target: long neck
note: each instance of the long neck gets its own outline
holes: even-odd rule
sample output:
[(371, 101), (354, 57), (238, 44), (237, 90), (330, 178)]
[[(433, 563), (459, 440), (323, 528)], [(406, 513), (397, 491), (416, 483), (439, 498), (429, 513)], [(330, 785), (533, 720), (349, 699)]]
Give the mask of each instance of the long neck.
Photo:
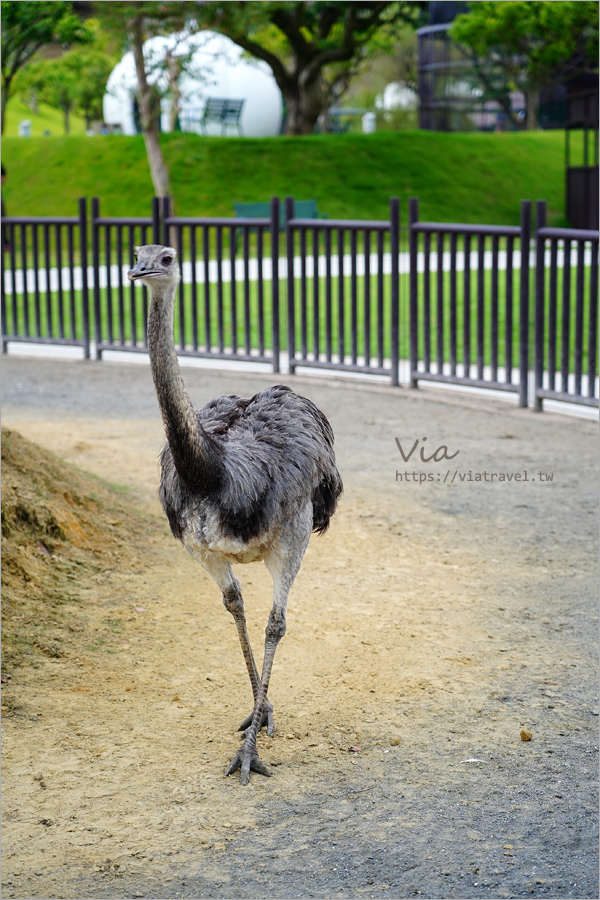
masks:
[(152, 284), (150, 309), (148, 323), (148, 343), (152, 374), (168, 442), (178, 474), (192, 488), (207, 487), (218, 478), (219, 458), (217, 448), (199, 424), (182, 379), (174, 345), (173, 324), (175, 287), (163, 291)]

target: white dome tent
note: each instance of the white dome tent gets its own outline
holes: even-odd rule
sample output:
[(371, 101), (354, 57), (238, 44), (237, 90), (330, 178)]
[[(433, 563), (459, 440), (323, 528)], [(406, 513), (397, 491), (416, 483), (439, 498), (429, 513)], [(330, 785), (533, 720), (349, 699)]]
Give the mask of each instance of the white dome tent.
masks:
[[(162, 92), (167, 90), (167, 76), (161, 65), (168, 49), (173, 50), (175, 56), (191, 56), (191, 62), (178, 80), (181, 93), (179, 119), (182, 131), (204, 133), (200, 124), (206, 102), (210, 98), (244, 101), (240, 123), (240, 133), (253, 137), (278, 135), (281, 128), (283, 104), (281, 94), (270, 69), (266, 64), (245, 58), (241, 49), (228, 38), (219, 34), (205, 31), (194, 35), (176, 35), (150, 38), (144, 45), (144, 54), (149, 64), (149, 82), (158, 82)], [(117, 64), (109, 77), (103, 103), (104, 123), (126, 135), (137, 134), (134, 110), (137, 82), (133, 54), (130, 50)], [(161, 129), (168, 131), (170, 99), (167, 94), (161, 102)], [(206, 134), (220, 135), (222, 131), (220, 123), (209, 123), (206, 127)], [(226, 134), (238, 134), (228, 127)]]

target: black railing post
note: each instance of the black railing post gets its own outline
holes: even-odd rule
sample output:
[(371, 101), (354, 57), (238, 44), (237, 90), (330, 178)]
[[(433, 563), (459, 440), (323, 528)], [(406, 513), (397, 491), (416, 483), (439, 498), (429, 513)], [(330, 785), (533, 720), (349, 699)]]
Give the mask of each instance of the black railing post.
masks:
[(588, 333), (588, 398), (595, 398), (596, 366), (598, 339), (598, 255), (599, 249), (598, 242), (592, 241), (591, 248), (590, 297), (589, 328)]
[(520, 291), (520, 361), (519, 404), (521, 408), (526, 408), (528, 404), (529, 338), (529, 266), (531, 227), (531, 201), (522, 201), (521, 208), (520, 234), (521, 250)]
[(100, 245), (99, 227), (96, 223), (100, 216), (99, 198), (93, 197), (91, 203), (92, 250), (92, 258), (94, 289), (94, 330), (96, 346), (96, 359), (101, 360), (102, 356), (102, 352), (100, 348), (101, 342), (101, 323), (100, 300)]
[(295, 312), (294, 267), (294, 237), (293, 230), (289, 225), (289, 221), (294, 218), (294, 198), (289, 196), (285, 200), (286, 253), (287, 257), (287, 300), (288, 322), (288, 340), (289, 370), (290, 374), (294, 374), (295, 370)]
[(168, 196), (164, 196), (162, 199), (163, 215), (163, 244), (166, 246), (170, 246), (169, 226), (167, 222), (170, 216), (170, 200)]
[(400, 209), (399, 198), (390, 198), (390, 240), (391, 262), (391, 384), (396, 387), (399, 383), (399, 302), (400, 298), (399, 287), (399, 263), (400, 241)]
[(409, 383), (411, 388), (418, 388), (417, 372), (418, 366), (418, 271), (417, 267), (418, 245), (418, 233), (414, 227), (418, 221), (419, 215), (418, 198), (409, 198), (409, 266), (410, 300), (409, 307), (410, 323), (409, 327), (410, 335), (410, 364)]
[(152, 198), (152, 227), (153, 243), (158, 244), (160, 241), (160, 199), (156, 196)]
[(546, 201), (538, 200), (536, 204), (536, 283), (535, 306), (535, 380), (534, 411), (543, 412), (543, 400), (539, 393), (543, 388), (544, 350), (545, 333), (544, 320), (545, 274), (545, 237), (539, 233), (546, 227), (547, 219)]
[[(89, 360), (90, 356), (89, 302), (88, 285), (87, 256), (87, 204), (86, 198), (79, 198), (79, 228), (80, 250), (80, 259), (82, 283), (81, 289), (82, 305), (82, 321), (84, 358)], [(73, 269), (70, 274), (72, 288), (73, 286)], [(37, 259), (35, 262), (37, 269)]]
[(271, 264), (272, 268), (272, 335), (273, 373), (280, 373), (280, 339), (279, 302), (279, 235), (280, 201), (278, 197), (272, 197), (270, 205)]

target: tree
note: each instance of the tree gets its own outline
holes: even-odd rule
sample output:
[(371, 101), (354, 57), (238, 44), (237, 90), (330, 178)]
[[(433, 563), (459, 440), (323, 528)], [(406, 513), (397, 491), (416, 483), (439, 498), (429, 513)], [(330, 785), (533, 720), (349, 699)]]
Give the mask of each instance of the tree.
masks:
[(288, 134), (309, 134), (332, 101), (339, 99), (367, 52), (369, 43), (380, 29), (394, 29), (398, 23), (415, 22), (425, 4), (417, 2), (209, 2), (196, 4), (198, 25), (220, 31), (249, 53), (269, 65), (285, 101), (287, 117), (286, 129)]
[(35, 97), (37, 102), (45, 103), (63, 112), (64, 133), (68, 135), (70, 130), (70, 116), (77, 103), (78, 91), (78, 83), (77, 72), (66, 63), (66, 56), (51, 60), (38, 60), (31, 63), (22, 71), (18, 80), (19, 91), (27, 92), (30, 96)]
[(92, 38), (88, 45), (69, 51), (63, 58), (65, 62), (78, 76), (76, 109), (84, 116), (87, 130), (91, 127), (92, 123), (103, 119), (103, 100), (109, 75), (120, 57), (116, 47), (111, 45), (110, 37), (102, 30), (100, 22), (96, 19), (87, 19), (86, 26)]
[(492, 2), (481, 0), (472, 4), (469, 12), (456, 18), (450, 30), (451, 38), (459, 43), (473, 61), (476, 73), (489, 98), (496, 99), (515, 125), (521, 126), (510, 109), (510, 91), (521, 91), (527, 100), (526, 128), (536, 129), (540, 91), (590, 68), (597, 70), (598, 50), (598, 2), (527, 2), (523, 0), (508, 2)]
[(102, 119), (102, 104), (107, 81), (114, 64), (101, 50), (92, 47), (86, 47), (82, 49), (70, 51), (57, 59), (35, 60), (21, 70), (15, 82), (15, 86), (29, 106), (42, 102), (63, 111), (65, 135), (70, 133), (70, 114), (76, 110), (84, 115), (88, 129), (93, 120)]
[(150, 37), (178, 32), (184, 28), (191, 4), (183, 2), (145, 2), (101, 2), (95, 4), (96, 14), (105, 27), (117, 34), (126, 34), (128, 45), (133, 54), (138, 87), (137, 94), (141, 125), (150, 171), (155, 193), (159, 197), (170, 196), (171, 192), (168, 168), (165, 163), (160, 144), (161, 89), (156, 76), (157, 67), (168, 69), (168, 59), (150, 61), (144, 53), (144, 43)]
[(103, 119), (103, 100), (106, 89), (108, 78), (115, 64), (103, 51), (91, 47), (73, 51), (69, 55), (69, 63), (78, 76), (76, 99), (76, 108), (84, 116), (87, 130), (91, 127), (92, 123)]
[(2, 31), (1, 38), (1, 60), (0, 67), (2, 92), (1, 111), (1, 131), (4, 132), (6, 106), (13, 90), (15, 77), (32, 59), (41, 48), (49, 44), (59, 44), (63, 46), (88, 40), (90, 35), (72, 10), (72, 4), (68, 2), (15, 2), (1, 2)]

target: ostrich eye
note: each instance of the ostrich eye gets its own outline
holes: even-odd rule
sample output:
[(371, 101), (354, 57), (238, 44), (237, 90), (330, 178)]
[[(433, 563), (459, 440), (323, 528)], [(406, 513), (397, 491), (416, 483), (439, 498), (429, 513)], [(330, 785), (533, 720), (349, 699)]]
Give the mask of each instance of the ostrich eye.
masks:
[(168, 256), (164, 256), (161, 261), (162, 265), (166, 266), (170, 266), (172, 262), (172, 257)]

